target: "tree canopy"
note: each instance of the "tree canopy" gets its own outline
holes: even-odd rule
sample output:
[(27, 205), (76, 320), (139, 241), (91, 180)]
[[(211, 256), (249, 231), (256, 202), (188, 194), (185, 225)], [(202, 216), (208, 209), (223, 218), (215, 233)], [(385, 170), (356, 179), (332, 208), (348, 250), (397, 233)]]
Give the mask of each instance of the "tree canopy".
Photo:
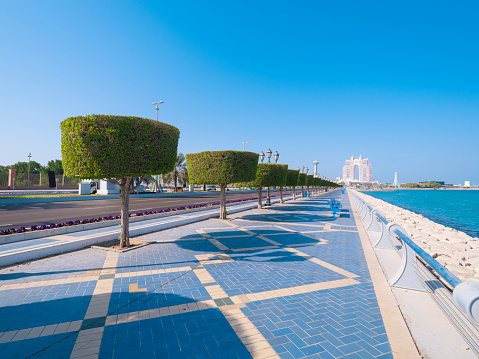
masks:
[(137, 177), (147, 175), (164, 174), (172, 171), (176, 161), (179, 132), (178, 128), (165, 123), (144, 118), (129, 116), (99, 115), (89, 115), (68, 118), (61, 123), (62, 147), (62, 157), (65, 174), (72, 177), (93, 179), (102, 178), (119, 178), (129, 176)]
[[(28, 161), (24, 162), (18, 162), (11, 166), (16, 169), (18, 174), (23, 173), (28, 173)], [(31, 160), (33, 161), (30, 161), (30, 173), (39, 173), (43, 171), (43, 166), (39, 163), (35, 161)]]
[(297, 185), (300, 186), (305, 186), (306, 182), (306, 176), (308, 176), (304, 173), (299, 173), (298, 180), (298, 181)]
[(245, 151), (206, 151), (202, 152), (186, 154), (186, 159), (190, 184), (201, 184), (224, 185), (237, 182), (247, 182), (255, 179), (258, 163), (259, 154)]
[(297, 186), (299, 173), (299, 170), (288, 169), (287, 174), (286, 186)]

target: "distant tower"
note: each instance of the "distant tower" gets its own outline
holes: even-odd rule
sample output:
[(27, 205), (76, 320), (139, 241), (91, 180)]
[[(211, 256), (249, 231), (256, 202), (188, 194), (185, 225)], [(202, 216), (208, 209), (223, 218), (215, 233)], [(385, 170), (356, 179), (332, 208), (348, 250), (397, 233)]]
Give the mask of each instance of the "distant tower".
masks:
[(471, 187), (470, 181), (465, 181), (464, 187)]
[(397, 177), (397, 172), (395, 172), (395, 177), (393, 185), (395, 187), (399, 187), (399, 185)]
[(313, 161), (314, 170), (313, 171), (313, 175), (314, 177), (318, 177), (317, 169), (317, 165), (320, 163), (317, 161)]

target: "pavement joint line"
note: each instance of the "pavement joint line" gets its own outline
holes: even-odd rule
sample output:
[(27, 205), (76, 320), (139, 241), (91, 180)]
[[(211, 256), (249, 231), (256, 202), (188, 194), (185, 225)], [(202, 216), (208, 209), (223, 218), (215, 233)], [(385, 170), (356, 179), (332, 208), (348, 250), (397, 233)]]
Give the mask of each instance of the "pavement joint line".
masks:
[[(80, 356), (81, 353), (85, 353), (81, 344), (82, 336), (86, 335), (88, 328), (84, 328), (84, 323), (89, 320), (99, 318), (102, 314), (105, 318), (105, 322), (104, 320), (102, 328), (106, 322), (111, 294), (113, 289), (114, 275), (118, 261), (119, 253), (113, 252), (108, 252), (104, 261), (103, 267), (100, 273), (100, 277), (103, 275), (109, 275), (113, 274), (113, 278), (98, 281), (95, 287), (80, 330), (71, 353), (70, 358), (74, 358)], [(90, 354), (98, 356), (100, 350), (101, 342), (103, 335), (103, 329), (97, 336), (98, 341), (97, 345), (90, 345), (88, 351), (89, 349)], [(89, 326), (94, 326), (96, 322), (92, 322)]]
[(359, 277), (359, 276), (343, 269), (312, 256), (306, 254), (296, 249), (290, 248), (286, 248), (286, 250), (291, 252), (297, 255), (307, 259), (313, 262), (314, 263), (324, 267), (333, 271), (337, 273), (345, 276), (349, 278), (354, 278)]

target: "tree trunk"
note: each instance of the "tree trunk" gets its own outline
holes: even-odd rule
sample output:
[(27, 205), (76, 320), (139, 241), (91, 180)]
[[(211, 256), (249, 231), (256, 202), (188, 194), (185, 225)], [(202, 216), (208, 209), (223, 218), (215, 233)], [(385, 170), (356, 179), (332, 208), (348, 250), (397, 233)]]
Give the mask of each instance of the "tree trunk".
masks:
[(220, 219), (226, 219), (227, 215), (226, 208), (226, 192), (225, 194), (226, 185), (222, 184), (220, 186), (221, 191), (220, 200)]
[(293, 186), (293, 201), (296, 200), (296, 196), (295, 192), (296, 186)]
[(262, 188), (260, 187), (258, 187), (258, 209), (262, 209)]
[(304, 198), (304, 189), (302, 185), (301, 188), (301, 198)]
[(121, 229), (120, 244), (120, 248), (130, 247), (129, 236), (129, 203), (130, 185), (131, 177), (130, 177), (120, 179), (120, 186), (121, 208)]
[(279, 187), (280, 193), (280, 203), (282, 204), (284, 203), (283, 200), (282, 186)]
[(174, 192), (177, 192), (177, 175), (176, 170), (174, 174), (175, 179), (174, 183), (175, 189), (174, 187)]

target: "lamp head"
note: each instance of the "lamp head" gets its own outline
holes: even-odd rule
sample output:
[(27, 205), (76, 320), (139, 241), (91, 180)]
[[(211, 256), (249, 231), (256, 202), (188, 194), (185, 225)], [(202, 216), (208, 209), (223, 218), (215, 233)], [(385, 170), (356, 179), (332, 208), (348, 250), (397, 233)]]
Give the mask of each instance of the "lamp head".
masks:
[(265, 155), (263, 152), (264, 151), (262, 151), (259, 156), (260, 159), (262, 163), (263, 163)]

